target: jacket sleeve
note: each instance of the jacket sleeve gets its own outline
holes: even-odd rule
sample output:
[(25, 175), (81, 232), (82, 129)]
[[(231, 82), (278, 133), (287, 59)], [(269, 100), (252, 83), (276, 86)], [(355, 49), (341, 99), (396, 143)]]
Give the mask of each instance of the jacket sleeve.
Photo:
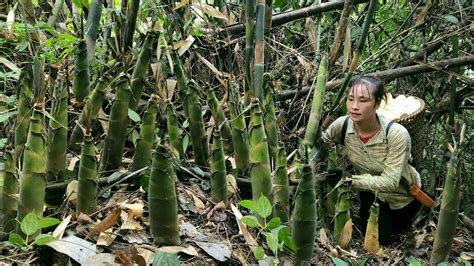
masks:
[(397, 130), (390, 130), (388, 138), (388, 151), (387, 156), (384, 162), (384, 171), (379, 175), (364, 174), (360, 175), (353, 175), (353, 181), (352, 185), (355, 189), (372, 191), (373, 192), (390, 192), (396, 190), (399, 186), (400, 180), (402, 177), (402, 172), (405, 166), (407, 165), (410, 153), (411, 143), (411, 139), (407, 130), (403, 126), (391, 127)]
[(324, 143), (328, 144), (332, 144), (336, 142), (339, 143), (340, 141), (341, 133), (343, 124), (346, 117), (347, 116), (342, 116), (344, 117), (340, 117), (333, 122), (329, 126), (326, 130), (322, 132), (321, 136)]

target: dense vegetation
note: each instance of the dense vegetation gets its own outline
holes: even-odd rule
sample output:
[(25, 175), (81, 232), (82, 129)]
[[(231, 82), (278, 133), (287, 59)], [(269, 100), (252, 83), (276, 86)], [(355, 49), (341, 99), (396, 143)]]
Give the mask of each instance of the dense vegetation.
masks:
[[(404, 263), (453, 261), (463, 262), (474, 258), (468, 246), (474, 241), (467, 231), (473, 227), (474, 207), (473, 114), (473, 8), (467, 0), (417, 1), (336, 0), (328, 2), (267, 0), (165, 1), (143, 0), (44, 1), (20, 0), (0, 2), (0, 222), (4, 233), (1, 260), (7, 262), (65, 262), (62, 256), (45, 256), (66, 231), (94, 246), (94, 252), (112, 253), (116, 262), (180, 263), (156, 247), (162, 245), (198, 246), (210, 257), (198, 258), (195, 248), (179, 249), (182, 262), (205, 263), (228, 260), (236, 265), (265, 260), (272, 262), (291, 260), (298, 264), (319, 261), (323, 263)], [(321, 175), (329, 165), (345, 165), (345, 159), (332, 150), (328, 156), (319, 157), (319, 133), (329, 119), (345, 113), (344, 91), (351, 76), (369, 72), (385, 81), (388, 92), (416, 96), (425, 101), (418, 159), (424, 187), (437, 198), (437, 206), (418, 215), (416, 231), (400, 235), (401, 245), (386, 247), (389, 252), (379, 252), (378, 243), (367, 243), (368, 234), (352, 229), (353, 208), (358, 206), (354, 193), (345, 185), (332, 192), (333, 184), (325, 184)], [(85, 263), (85, 259), (63, 252), (79, 263)], [(212, 240), (219, 248), (200, 245)], [(156, 254), (153, 259), (144, 255), (147, 249)], [(363, 260), (365, 252), (378, 254)], [(232, 255), (227, 253), (227, 245), (231, 245)]]

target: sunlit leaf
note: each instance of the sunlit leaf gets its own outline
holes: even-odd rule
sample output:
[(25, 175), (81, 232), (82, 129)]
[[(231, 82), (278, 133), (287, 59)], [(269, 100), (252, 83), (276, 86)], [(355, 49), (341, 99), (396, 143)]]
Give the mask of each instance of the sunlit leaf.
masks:
[(256, 217), (252, 215), (248, 215), (243, 217), (242, 216), (241, 222), (248, 226), (248, 227), (252, 228), (256, 228), (260, 226), (260, 225)]
[(33, 211), (32, 211), (25, 216), (21, 222), (21, 226), (20, 227), (22, 232), (27, 235), (31, 235), (37, 232), (39, 228), (39, 220), (35, 212)]

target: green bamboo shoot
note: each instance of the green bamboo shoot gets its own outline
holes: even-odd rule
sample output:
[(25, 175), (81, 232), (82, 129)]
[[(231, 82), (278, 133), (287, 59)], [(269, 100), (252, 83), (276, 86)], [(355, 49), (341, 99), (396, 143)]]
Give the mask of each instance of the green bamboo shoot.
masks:
[(264, 97), (263, 86), (264, 62), (265, 46), (264, 38), (265, 18), (265, 0), (257, 0), (256, 11), (255, 43), (255, 75), (253, 80), (254, 84), (255, 94), (259, 101), (263, 102)]
[[(45, 194), (46, 180), (45, 176), (46, 170), (46, 136), (44, 124), (43, 106), (37, 104), (34, 109), (30, 121), (30, 125), (27, 140), (24, 151), (22, 171), (20, 177), (20, 181), (19, 198), (17, 218), (18, 221), (22, 221), (27, 214), (34, 211), (38, 217), (42, 217)], [(18, 224), (17, 231), (20, 231)]]
[(278, 149), (278, 136), (279, 132), (277, 123), (276, 118), (276, 113), (275, 100), (273, 86), (273, 77), (269, 74), (265, 73), (264, 78), (264, 88), (265, 98), (263, 103), (264, 109), (265, 107), (264, 118), (265, 130), (267, 137), (269, 148), (269, 154), (274, 166), (276, 160)]
[(338, 198), (336, 208), (334, 227), (334, 239), (343, 249), (347, 248), (352, 237), (352, 221), (350, 212), (351, 206), (350, 192), (350, 188), (348, 184), (344, 183), (339, 187), (338, 192)]
[(77, 213), (91, 214), (96, 211), (97, 205), (98, 178), (97, 173), (97, 162), (94, 141), (89, 132), (84, 138), (82, 146), (81, 154), (78, 177), (77, 207)]
[(95, 45), (98, 34), (103, 5), (102, 0), (92, 0), (89, 5), (89, 11), (85, 31), (85, 39), (87, 46), (87, 62), (89, 66), (93, 60), (95, 53)]
[(197, 90), (194, 85), (188, 86), (188, 90), (184, 101), (188, 111), (189, 128), (190, 134), (190, 138), (193, 150), (194, 156), (195, 161), (197, 165), (202, 166), (206, 166), (208, 163), (209, 149), (207, 141), (202, 113), (202, 109), (199, 100)]
[(288, 222), (289, 218), (290, 211), (289, 202), (289, 186), (287, 166), (287, 156), (284, 147), (279, 147), (277, 152), (276, 167), (274, 179), (275, 203), (275, 216), (280, 217), (282, 222)]
[[(326, 204), (327, 216), (332, 219), (335, 215), (336, 211), (336, 206), (337, 202), (338, 194), (334, 189), (338, 181), (336, 178), (330, 178), (330, 177), (325, 180), (327, 180), (326, 185), (326, 190), (328, 193), (326, 197)], [(330, 149), (329, 147), (328, 158), (328, 169), (333, 169), (337, 167), (337, 152), (336, 147), (331, 147)]]
[(16, 229), (16, 224), (15, 220), (17, 212), (17, 198), (16, 196), (18, 192), (18, 181), (16, 173), (15, 159), (12, 147), (7, 147), (4, 156), (4, 165), (3, 172), (0, 168), (0, 175), (4, 174), (3, 175), (3, 190), (1, 194), (0, 209), (0, 215), (3, 217), (0, 221), (0, 227), (2, 227), (4, 232), (10, 232)]
[(461, 177), (462, 162), (459, 158), (458, 155), (453, 153), (447, 167), (447, 174), (443, 191), (438, 223), (432, 251), (430, 259), (430, 262), (436, 265), (448, 259), (448, 256), (452, 246), (453, 240), (456, 231), (458, 212), (459, 214), (460, 192), (462, 182)]
[(256, 99), (252, 102), (249, 134), (250, 144), (250, 172), (252, 191), (253, 200), (257, 201), (261, 195), (265, 196), (273, 203), (272, 183), (270, 165), (270, 161), (267, 140), (264, 128), (261, 109)]
[(245, 103), (244, 101), (245, 107), (249, 105), (252, 97), (255, 97), (252, 81), (252, 61), (253, 57), (252, 57), (254, 49), (253, 50), (254, 42), (254, 28), (255, 20), (254, 22), (255, 10), (255, 0), (246, 0), (246, 32), (245, 39), (246, 43), (244, 53), (245, 53), (244, 57), (245, 71), (245, 85), (244, 89), (245, 95)]
[(66, 167), (67, 139), (68, 111), (68, 97), (65, 82), (60, 81), (53, 89), (53, 97), (51, 105), (51, 113), (52, 119), (49, 120), (48, 145), (47, 150), (47, 173), (48, 181), (52, 181), (62, 179), (64, 171)]
[(320, 124), (322, 109), (324, 102), (327, 78), (327, 56), (322, 56), (320, 64), (318, 71), (318, 75), (316, 83), (315, 92), (314, 90), (312, 105), (303, 143), (312, 148), (315, 144)]
[(180, 131), (174, 108), (170, 101), (169, 103), (168, 101), (166, 109), (167, 115), (167, 122), (168, 142), (169, 142), (171, 147), (170, 147), (173, 151), (172, 153), (176, 155), (176, 157), (181, 161), (185, 160), (184, 159), (184, 152), (181, 137)]
[(116, 93), (113, 101), (109, 118), (109, 122), (108, 133), (105, 141), (101, 159), (101, 171), (117, 170), (120, 166), (122, 161), (123, 150), (126, 138), (128, 122), (128, 107), (131, 94), (129, 87), (129, 77), (126, 75), (121, 75), (116, 83)]
[(58, 0), (54, 2), (54, 4), (51, 16), (49, 17), (47, 22), (51, 27), (55, 27), (61, 12), (65, 1), (63, 0)]
[(248, 135), (246, 122), (240, 101), (239, 93), (237, 88), (234, 83), (231, 83), (230, 96), (230, 100), (229, 105), (231, 121), (232, 133), (232, 139), (233, 143), (236, 166), (239, 173), (245, 175), (249, 167), (250, 151)]
[(21, 158), (24, 148), (28, 133), (28, 129), (32, 112), (33, 86), (33, 78), (32, 69), (27, 67), (21, 73), (20, 81), (21, 85), (18, 91), (17, 98), (18, 96), (18, 112), (16, 120), (15, 129), (15, 160), (17, 161)]
[(75, 71), (75, 75), (73, 83), (73, 92), (75, 96), (77, 101), (83, 102), (86, 97), (90, 95), (90, 80), (89, 65), (87, 59), (87, 50), (86, 41), (82, 38), (78, 43), (76, 48)]
[(213, 139), (211, 156), (210, 160), (211, 172), (211, 191), (212, 197), (215, 202), (224, 201), (222, 202), (227, 203), (227, 182), (226, 175), (225, 160), (223, 146), (220, 132), (217, 128), (213, 133)]
[[(148, 103), (148, 106), (146, 110), (140, 126), (140, 134), (136, 144), (135, 152), (133, 158), (133, 162), (132, 171), (138, 170), (151, 164), (152, 155), (152, 151), (156, 137), (155, 135), (156, 127), (156, 120), (158, 111), (157, 100), (156, 96), (152, 95)], [(136, 184), (139, 184), (139, 179), (136, 179)]]
[(149, 33), (145, 39), (140, 54), (136, 63), (135, 62), (135, 67), (131, 79), (131, 85), (132, 97), (130, 98), (129, 109), (136, 110), (143, 91), (149, 65), (150, 59), (153, 53), (153, 45), (155, 38), (155, 33)]
[(84, 107), (83, 111), (80, 115), (78, 120), (71, 134), (68, 145), (70, 149), (75, 150), (79, 150), (79, 145), (83, 140), (84, 135), (83, 128), (87, 127), (92, 128), (92, 121), (96, 119), (105, 97), (106, 89), (111, 81), (107, 76), (103, 75), (98, 80), (95, 87), (90, 96), (87, 100)]
[(302, 178), (297, 190), (293, 217), (292, 232), (292, 236), (296, 246), (295, 265), (311, 265), (313, 256), (314, 245), (316, 234), (316, 204), (315, 185), (311, 167), (307, 164), (302, 167)]
[(219, 103), (215, 94), (213, 90), (209, 87), (206, 89), (207, 101), (210, 108), (215, 125), (219, 128), (221, 132), (221, 136), (224, 142), (225, 149), (229, 152), (233, 152), (232, 139), (232, 132), (228, 121), (225, 116), (224, 110)]
[[(182, 66), (182, 64), (178, 55), (176, 51), (175, 53), (172, 53), (173, 66), (174, 72), (176, 76), (177, 82), (178, 95), (180, 99), (184, 102), (184, 100), (186, 97), (188, 90), (188, 82), (189, 82), (185, 72)], [(187, 108), (186, 103), (183, 107), (186, 115), (187, 115)]]
[[(125, 29), (124, 43), (123, 48), (125, 53), (131, 49), (132, 48), (133, 40), (134, 33), (136, 29), (136, 25), (139, 7), (140, 5), (140, 0), (133, 0), (129, 2), (131, 4), (128, 8), (126, 24)], [(133, 83), (133, 79), (132, 77), (132, 81)]]
[(375, 199), (374, 202), (370, 210), (370, 214), (367, 225), (365, 234), (364, 243), (364, 249), (373, 254), (377, 254), (380, 250), (379, 239), (378, 227), (379, 227), (378, 221), (379, 211), (379, 205)]
[(150, 216), (150, 228), (155, 244), (172, 245), (180, 245), (178, 218), (178, 210), (175, 180), (176, 182), (176, 174), (172, 163), (172, 159), (167, 148), (163, 145), (159, 145), (156, 150), (152, 165), (148, 191), (149, 212)]

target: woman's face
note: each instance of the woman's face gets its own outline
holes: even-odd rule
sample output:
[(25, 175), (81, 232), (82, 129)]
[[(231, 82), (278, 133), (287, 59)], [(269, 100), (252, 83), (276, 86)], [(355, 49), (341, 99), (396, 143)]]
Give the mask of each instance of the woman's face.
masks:
[(363, 84), (352, 86), (349, 92), (346, 103), (350, 118), (355, 122), (359, 122), (370, 121), (375, 118), (377, 108), (379, 107), (379, 103), (376, 103), (374, 95), (374, 88)]

